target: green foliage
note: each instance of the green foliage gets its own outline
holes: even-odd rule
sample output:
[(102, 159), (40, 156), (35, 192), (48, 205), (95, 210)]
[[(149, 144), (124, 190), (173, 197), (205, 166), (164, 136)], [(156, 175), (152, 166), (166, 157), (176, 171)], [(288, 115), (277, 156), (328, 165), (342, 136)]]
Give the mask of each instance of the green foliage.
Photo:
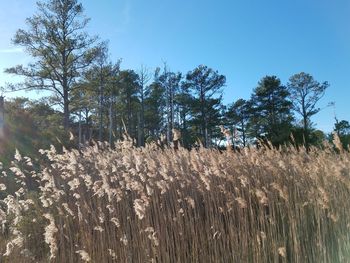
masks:
[(39, 192), (31, 192), (27, 194), (27, 198), (31, 200), (32, 202), (31, 208), (24, 212), (22, 217), (17, 227), (20, 232), (26, 237), (24, 241), (25, 242), (24, 246), (31, 252), (32, 257), (39, 261), (45, 259), (49, 253), (49, 249), (43, 237), (45, 232), (43, 227), (46, 223), (46, 219), (42, 216), (45, 212), (40, 203), (39, 196)]
[(226, 81), (226, 77), (222, 75), (210, 68), (204, 65), (200, 65), (192, 71), (188, 72), (186, 76), (186, 81), (184, 85), (188, 88), (193, 96), (193, 100), (192, 113), (193, 117), (192, 123), (199, 126), (195, 128), (198, 132), (198, 136), (202, 141), (204, 146), (210, 146), (211, 142), (209, 140), (213, 131), (214, 127), (220, 124), (219, 117), (222, 104), (222, 89)]
[[(96, 139), (100, 141), (120, 139), (125, 131), (136, 140), (138, 145), (143, 145), (145, 138), (151, 136), (159, 137), (163, 134), (169, 144), (172, 139), (172, 129), (179, 129), (182, 134), (182, 144), (189, 148), (195, 141), (200, 140), (204, 146), (211, 146), (214, 141), (219, 141), (223, 138), (218, 129), (219, 125), (228, 125), (233, 134), (239, 135), (243, 146), (256, 139), (270, 140), (276, 146), (287, 142), (292, 129), (293, 115), (291, 108), (302, 116), (305, 141), (306, 145), (316, 140), (312, 138), (310, 118), (320, 110), (315, 106), (329, 85), (326, 81), (321, 84), (314, 80), (312, 76), (303, 72), (292, 76), (286, 88), (276, 76), (266, 76), (259, 83), (249, 101), (239, 100), (230, 106), (225, 114), (222, 102), (222, 90), (226, 82), (226, 77), (205, 65), (200, 65), (186, 74), (184, 80), (182, 73), (170, 71), (165, 63), (163, 70), (156, 69), (153, 82), (147, 86), (149, 77), (144, 69), (138, 74), (133, 70), (120, 70), (120, 60), (114, 64), (109, 61), (108, 45), (105, 41), (95, 46), (97, 37), (90, 37), (84, 32), (89, 20), (83, 16), (83, 6), (76, 0), (50, 0), (46, 2), (38, 2), (38, 13), (26, 20), (27, 28), (18, 30), (14, 38), (14, 44), (22, 46), (35, 61), (27, 66), (20, 65), (7, 69), (7, 73), (23, 76), (24, 82), (17, 85), (9, 85), (10, 89), (45, 90), (51, 91), (50, 101), (63, 107), (63, 115), (44, 104), (29, 105), (30, 110), (17, 113), (30, 115), (30, 119), (23, 119), (23, 122), (32, 121), (21, 130), (22, 136), (10, 116), (9, 128), (15, 132), (14, 137), (21, 138), (23, 148), (38, 148), (40, 144), (48, 144), (57, 132), (61, 133), (60, 121), (66, 130), (70, 124), (79, 138), (79, 144)], [(44, 127), (40, 132), (40, 143), (34, 140), (38, 135), (32, 126)], [(17, 101), (18, 104), (30, 104), (29, 101)]]
[(137, 136), (136, 129), (138, 122), (138, 113), (140, 110), (140, 102), (138, 96), (138, 90), (139, 86), (138, 81), (138, 75), (135, 71), (131, 70), (122, 70), (118, 76), (119, 80), (119, 85), (120, 91), (119, 95), (117, 99), (117, 115), (119, 119), (120, 124), (123, 120), (126, 126), (128, 134), (135, 139)]
[(321, 109), (316, 107), (317, 102), (322, 98), (326, 90), (329, 86), (328, 82), (319, 83), (309, 74), (303, 72), (293, 75), (289, 80), (287, 85), (291, 100), (293, 103), (293, 108), (295, 112), (299, 114), (302, 118), (304, 134), (305, 141), (307, 148), (311, 140), (310, 136), (311, 122), (310, 118), (314, 115), (318, 113)]
[(340, 122), (336, 119), (335, 127), (334, 128), (334, 132), (338, 135), (340, 140), (342, 144), (344, 149), (349, 149), (350, 141), (350, 126), (349, 122), (345, 120), (341, 120)]
[(238, 100), (229, 106), (227, 111), (226, 114), (226, 118), (227, 124), (234, 127), (232, 131), (233, 134), (238, 132), (240, 133), (235, 135), (241, 137), (241, 142), (244, 148), (247, 144), (247, 131), (249, 122), (251, 115), (251, 105), (250, 101), (247, 101), (243, 99), (238, 99)]
[(164, 93), (164, 89), (158, 82), (154, 82), (150, 84), (150, 85), (148, 90), (146, 94), (145, 103), (145, 127), (148, 131), (151, 136), (159, 136), (163, 129), (162, 125), (162, 121), (163, 109), (165, 106)]
[(251, 104), (250, 111), (253, 116), (250, 120), (249, 127), (250, 131), (248, 131), (257, 137), (257, 138), (270, 141), (274, 145), (279, 145), (288, 141), (292, 126), (291, 123), (293, 119), (291, 108), (291, 103), (288, 99), (289, 93), (286, 87), (282, 86), (280, 80), (275, 76), (266, 76), (258, 83), (258, 87), (255, 89), (251, 99)]
[[(121, 60), (111, 63), (107, 41), (96, 45), (97, 37), (91, 37), (84, 31), (90, 20), (83, 16), (84, 10), (82, 4), (77, 0), (49, 0), (44, 2), (37, 2), (37, 13), (26, 20), (26, 29), (19, 29), (13, 39), (14, 44), (24, 47), (27, 53), (33, 58), (33, 62), (26, 66), (20, 65), (7, 69), (6, 72), (24, 77), (24, 83), (11, 84), (6, 88), (14, 90), (21, 89), (43, 91), (52, 91), (46, 101), (55, 106), (51, 107), (44, 103), (17, 100), (17, 114), (14, 110), (7, 116), (8, 120), (7, 136), (15, 138), (13, 142), (0, 142), (8, 149), (14, 149), (14, 141), (19, 142), (24, 151), (52, 143), (56, 136), (67, 136), (68, 126), (79, 139), (74, 142), (81, 146), (95, 140), (112, 142), (121, 138), (125, 131), (136, 141), (138, 146), (144, 146), (145, 138), (165, 136), (166, 143), (171, 144), (174, 128), (182, 132), (181, 143), (189, 149), (198, 139), (205, 146), (215, 146), (224, 139), (217, 126), (225, 124), (236, 138), (231, 138), (244, 147), (258, 139), (271, 141), (273, 145), (278, 146), (288, 141), (292, 130), (299, 139), (298, 128), (294, 124), (294, 113), (301, 114), (303, 125), (302, 141), (308, 146), (319, 141), (312, 130), (311, 118), (321, 110), (315, 106), (330, 85), (326, 82), (319, 83), (309, 74), (302, 72), (291, 77), (286, 88), (276, 76), (267, 76), (260, 80), (249, 101), (240, 99), (226, 108), (222, 102), (222, 94), (227, 78), (215, 70), (205, 65), (200, 65), (186, 74), (170, 71), (165, 62), (162, 69), (156, 68), (152, 82), (148, 71), (143, 65), (138, 73), (131, 69), (120, 69)], [(348, 143), (348, 134), (340, 135), (344, 144)], [(2, 155), (8, 154), (2, 146)], [(17, 127), (17, 123), (22, 123), (24, 127)], [(62, 107), (62, 113), (58, 112), (58, 107)]]
[(46, 91), (51, 91), (56, 98), (62, 103), (64, 110), (64, 126), (68, 129), (70, 113), (69, 111), (70, 95), (73, 88), (73, 84), (81, 75), (84, 70), (88, 67), (98, 54), (99, 48), (92, 48), (98, 38), (95, 37), (91, 38), (83, 30), (87, 25), (89, 20), (83, 16), (83, 6), (76, 0), (51, 0), (44, 2), (38, 2), (37, 5), (38, 10), (36, 14), (26, 20), (27, 30), (19, 29), (16, 33), (13, 40), (14, 44), (25, 48), (26, 52), (32, 57), (34, 61), (26, 66), (20, 65), (7, 69), (5, 72), (16, 75), (23, 76), (26, 81), (17, 85), (9, 85), (11, 89), (16, 90), (20, 89)]
[(42, 148), (48, 148), (52, 144), (58, 144), (59, 140), (67, 145), (69, 144), (67, 134), (61, 125), (63, 117), (62, 113), (59, 112), (52, 109), (49, 105), (42, 101), (31, 101), (26, 98), (16, 98), (11, 101), (6, 101), (5, 106), (5, 135), (0, 140), (0, 160), (4, 165), (8, 167), (14, 155), (16, 149), (23, 153), (24, 155), (34, 157), (38, 156), (38, 150)]

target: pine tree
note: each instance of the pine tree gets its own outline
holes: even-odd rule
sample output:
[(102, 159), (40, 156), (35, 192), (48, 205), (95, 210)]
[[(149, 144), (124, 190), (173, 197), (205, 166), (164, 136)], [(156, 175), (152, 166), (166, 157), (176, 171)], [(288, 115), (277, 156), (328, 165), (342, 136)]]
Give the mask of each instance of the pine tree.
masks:
[(69, 126), (70, 108), (70, 96), (76, 81), (81, 75), (84, 70), (89, 66), (96, 56), (96, 49), (92, 47), (96, 43), (97, 37), (89, 37), (87, 33), (83, 31), (90, 20), (83, 17), (83, 6), (76, 0), (50, 0), (46, 2), (37, 2), (38, 13), (26, 20), (27, 30), (19, 29), (15, 35), (13, 42), (16, 45), (24, 47), (26, 52), (35, 60), (26, 67), (22, 65), (7, 69), (5, 72), (25, 77), (25, 82), (17, 85), (11, 85), (10, 88), (14, 90), (26, 89), (27, 90), (47, 90), (53, 92), (60, 100), (62, 104), (64, 113), (64, 126), (66, 130)]
[(226, 80), (225, 76), (221, 75), (216, 71), (203, 65), (200, 65), (192, 71), (188, 72), (186, 76), (186, 84), (194, 98), (192, 110), (195, 120), (192, 120), (192, 123), (198, 125), (199, 134), (203, 141), (203, 145), (206, 147), (210, 145), (210, 135), (212, 132), (213, 126), (213, 122), (210, 121), (210, 115), (213, 115), (213, 111), (217, 110), (220, 106), (222, 100), (221, 99), (222, 88), (225, 84)]
[(271, 142), (275, 145), (280, 145), (288, 140), (291, 132), (293, 117), (291, 111), (292, 104), (288, 99), (289, 93), (286, 87), (282, 85), (280, 80), (275, 76), (266, 76), (258, 83), (258, 87), (254, 89), (251, 99), (251, 109), (250, 128), (253, 133), (253, 135), (259, 139), (267, 140)]

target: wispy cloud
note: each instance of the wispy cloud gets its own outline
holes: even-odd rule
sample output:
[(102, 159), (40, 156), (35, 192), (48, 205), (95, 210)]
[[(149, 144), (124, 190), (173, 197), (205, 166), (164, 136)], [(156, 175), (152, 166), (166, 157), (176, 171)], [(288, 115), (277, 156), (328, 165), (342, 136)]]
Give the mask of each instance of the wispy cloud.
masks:
[(3, 49), (0, 49), (0, 53), (4, 54), (13, 53), (23, 53), (23, 49), (21, 48), (7, 48)]

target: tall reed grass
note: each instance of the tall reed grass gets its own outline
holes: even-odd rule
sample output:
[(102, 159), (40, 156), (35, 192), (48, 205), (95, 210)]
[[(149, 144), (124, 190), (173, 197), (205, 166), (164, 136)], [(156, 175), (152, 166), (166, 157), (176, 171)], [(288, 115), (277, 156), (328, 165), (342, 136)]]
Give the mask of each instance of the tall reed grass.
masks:
[[(10, 172), (15, 174), (18, 190), (0, 202), (0, 221), (2, 229), (0, 236), (0, 262), (278, 262), (323, 263), (350, 262), (350, 153), (345, 151), (335, 151), (328, 145), (324, 150), (312, 149), (308, 152), (303, 149), (287, 148), (282, 151), (267, 148), (257, 149), (243, 148), (240, 152), (215, 150), (202, 148), (189, 151), (182, 148), (175, 150), (171, 148), (161, 149), (152, 144), (142, 148), (135, 148), (126, 140), (117, 144), (114, 150), (106, 144), (97, 144), (79, 151), (65, 149), (59, 154), (53, 146), (50, 150), (41, 150), (44, 160), (40, 165), (17, 152)], [(1, 181), (8, 172), (3, 172)], [(0, 185), (2, 191), (7, 185)]]

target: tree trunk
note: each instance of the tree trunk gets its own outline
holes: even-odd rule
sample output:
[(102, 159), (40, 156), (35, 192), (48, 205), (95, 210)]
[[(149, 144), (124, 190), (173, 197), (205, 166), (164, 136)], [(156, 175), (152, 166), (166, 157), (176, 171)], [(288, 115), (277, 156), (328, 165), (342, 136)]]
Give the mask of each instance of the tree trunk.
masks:
[(204, 147), (207, 147), (208, 145), (208, 133), (207, 120), (205, 112), (205, 100), (203, 88), (201, 86), (200, 97), (201, 109), (202, 129), (203, 143)]
[(309, 143), (308, 132), (308, 128), (307, 117), (305, 116), (303, 116), (303, 122), (304, 136), (305, 144), (307, 151), (309, 148)]
[(173, 141), (173, 136), (172, 131), (174, 127), (174, 89), (172, 85), (170, 85), (170, 140)]
[(112, 113), (113, 115), (112, 108), (112, 102), (110, 103), (109, 112), (109, 143), (112, 148), (113, 129), (113, 118)]
[(241, 123), (242, 129), (242, 137), (243, 147), (247, 146), (246, 145), (246, 133), (244, 121), (242, 119)]
[(171, 134), (170, 121), (171, 121), (170, 114), (170, 101), (169, 96), (170, 92), (169, 90), (169, 86), (170, 85), (166, 84), (166, 141), (169, 146), (171, 140), (170, 138)]
[(144, 96), (143, 91), (142, 89), (141, 103), (141, 107), (140, 124), (140, 144), (141, 146), (145, 146), (145, 135), (144, 131), (145, 127), (144, 118), (144, 110), (145, 112), (144, 105)]
[(81, 110), (79, 110), (79, 116), (78, 131), (78, 147), (80, 150), (82, 143), (82, 133), (81, 118)]
[(141, 125), (141, 113), (139, 112), (137, 112), (137, 132), (136, 130), (137, 134), (137, 145), (138, 147), (142, 146), (142, 141), (141, 136), (142, 138)]
[(129, 135), (131, 138), (133, 135), (131, 129), (131, 113), (132, 115), (131, 111), (132, 111), (131, 105), (132, 107), (131, 103), (132, 105), (131, 98), (131, 94), (128, 95), (127, 110), (127, 131), (126, 131)]
[(2, 139), (4, 135), (4, 116), (5, 118), (4, 112), (5, 114), (4, 105), (4, 97), (2, 96), (0, 96), (0, 139)]
[(102, 66), (101, 68), (100, 76), (100, 80), (99, 101), (99, 135), (98, 137), (99, 141), (102, 141), (102, 137), (103, 121), (103, 115), (102, 111), (103, 105), (103, 83), (102, 70)]
[(63, 100), (64, 104), (64, 129), (67, 131), (69, 128), (69, 115), (70, 117), (69, 107), (68, 90), (67, 88), (64, 88), (64, 96)]
[(303, 131), (304, 135), (305, 145), (307, 151), (309, 150), (309, 146), (308, 129), (308, 124), (307, 115), (304, 103), (303, 103), (302, 107), (303, 117)]

